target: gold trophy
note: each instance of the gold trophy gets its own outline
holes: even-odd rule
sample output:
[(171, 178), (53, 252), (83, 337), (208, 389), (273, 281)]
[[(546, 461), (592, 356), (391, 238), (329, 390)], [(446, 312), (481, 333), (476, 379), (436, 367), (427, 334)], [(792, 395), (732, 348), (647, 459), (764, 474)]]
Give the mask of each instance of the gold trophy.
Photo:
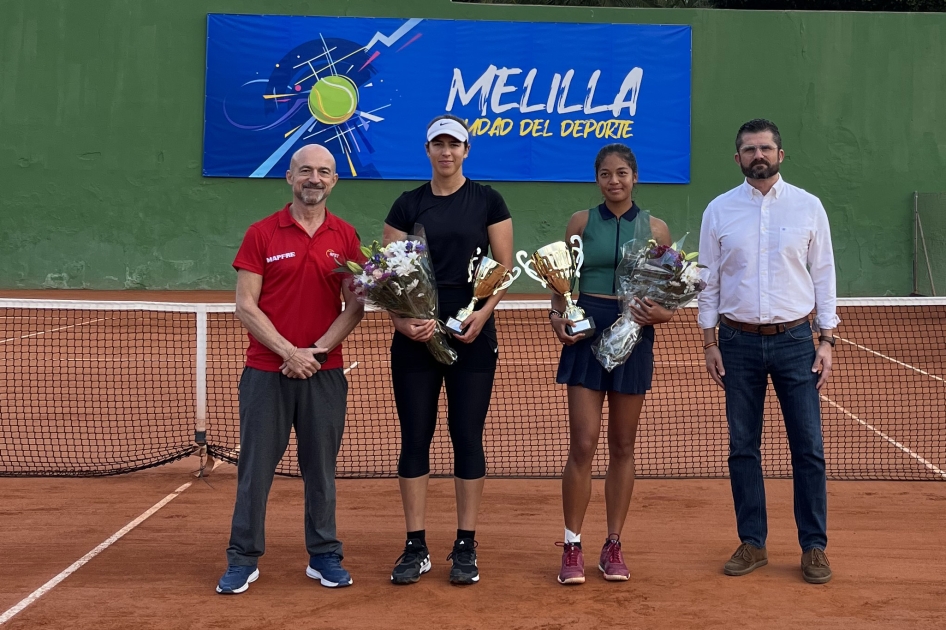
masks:
[[(470, 303), (465, 307), (460, 309), (455, 317), (450, 317), (445, 325), (448, 330), (457, 335), (463, 334), (462, 323), (471, 315), (478, 300), (487, 298), (509, 287), (520, 274), (520, 270), (517, 266), (511, 271), (506, 269), (503, 265), (485, 255), (480, 256), (481, 249), (477, 248), (476, 253), (471, 257), (468, 269), (468, 281), (473, 284), (473, 297)], [(479, 256), (479, 263), (475, 262)]]
[(583, 244), (580, 235), (572, 235), (571, 240), (574, 246), (570, 247), (563, 240), (541, 247), (527, 260), (525, 251), (518, 251), (517, 260), (526, 274), (546, 288), (550, 288), (565, 299), (567, 306), (564, 312), (564, 318), (572, 322), (566, 326), (566, 332), (570, 335), (582, 334), (585, 338), (593, 334), (595, 327), (593, 319), (585, 316), (584, 311), (573, 302), (572, 297), (576, 278), (580, 277), (580, 269), (583, 263)]

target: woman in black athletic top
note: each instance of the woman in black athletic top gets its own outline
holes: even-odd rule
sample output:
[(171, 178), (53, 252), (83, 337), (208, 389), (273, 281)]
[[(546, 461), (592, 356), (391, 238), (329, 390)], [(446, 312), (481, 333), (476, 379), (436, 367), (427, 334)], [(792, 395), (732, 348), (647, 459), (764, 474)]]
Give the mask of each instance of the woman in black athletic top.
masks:
[[(457, 500), (458, 528), (452, 554), (451, 583), (470, 584), (479, 580), (475, 549), (475, 529), (486, 469), (482, 440), (498, 355), (493, 309), (502, 297), (502, 292), (478, 303), (476, 311), (463, 322), (464, 334), (449, 339), (459, 358), (449, 367), (434, 360), (424, 344), (435, 332), (435, 321), (392, 317), (396, 331), (391, 344), (392, 379), (402, 438), (398, 475), (407, 528), (407, 544), (392, 573), (392, 582), (403, 585), (415, 582), (431, 567), (425, 536), (425, 511), (429, 471), (429, 452), (436, 425), (440, 390), (446, 385), (449, 430), (454, 450), (454, 471)], [(464, 121), (446, 114), (428, 125), (426, 151), (432, 166), (432, 181), (402, 195), (394, 202), (384, 225), (384, 243), (404, 238), (419, 223), (424, 225), (438, 289), (441, 314), (446, 319), (468, 304), (472, 297), (472, 286), (468, 280), (468, 262), (478, 248), (511, 270), (513, 265), (513, 232), (511, 216), (501, 195), (489, 187), (472, 182), (463, 175), (463, 163), (469, 153), (469, 133)]]

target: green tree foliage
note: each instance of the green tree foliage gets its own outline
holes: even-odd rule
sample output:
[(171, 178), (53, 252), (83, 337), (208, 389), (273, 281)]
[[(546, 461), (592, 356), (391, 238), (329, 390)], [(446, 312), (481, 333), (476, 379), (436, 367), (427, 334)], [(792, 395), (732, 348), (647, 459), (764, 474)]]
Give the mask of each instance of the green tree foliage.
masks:
[(455, 1), (491, 4), (540, 5), (572, 6), (581, 7), (612, 7), (635, 8), (714, 8), (714, 0), (453, 0)]
[(546, 5), (596, 7), (676, 8), (714, 8), (747, 10), (866, 11), (905, 12), (946, 12), (946, 0), (458, 0), (466, 2), (476, 2), (489, 4)]
[(798, 10), (815, 11), (819, 10), (836, 11), (919, 12), (946, 12), (946, 0), (712, 0), (717, 8), (752, 10)]

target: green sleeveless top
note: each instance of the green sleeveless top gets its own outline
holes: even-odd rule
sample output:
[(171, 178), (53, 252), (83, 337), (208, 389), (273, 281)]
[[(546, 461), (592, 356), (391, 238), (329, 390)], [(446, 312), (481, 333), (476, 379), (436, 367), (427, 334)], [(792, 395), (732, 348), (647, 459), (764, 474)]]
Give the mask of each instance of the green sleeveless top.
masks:
[(603, 202), (599, 207), (589, 209), (587, 224), (582, 235), (584, 260), (580, 273), (578, 288), (580, 292), (608, 295), (615, 295), (617, 286), (615, 273), (617, 265), (621, 258), (621, 249), (624, 244), (636, 238), (642, 246), (652, 237), (649, 212), (643, 211), (635, 204), (619, 218), (612, 214)]

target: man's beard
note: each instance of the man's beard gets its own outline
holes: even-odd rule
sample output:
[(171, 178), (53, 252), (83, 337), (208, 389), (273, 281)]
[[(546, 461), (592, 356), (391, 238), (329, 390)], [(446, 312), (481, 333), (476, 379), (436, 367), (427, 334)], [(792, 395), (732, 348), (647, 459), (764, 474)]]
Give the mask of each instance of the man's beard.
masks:
[[(748, 167), (740, 165), (743, 173), (747, 178), (760, 180), (769, 179), (779, 173), (779, 163), (769, 164), (760, 160), (755, 162)], [(765, 168), (757, 168), (761, 166)]]
[(325, 199), (326, 191), (324, 188), (310, 188), (302, 187), (300, 198), (305, 205), (317, 205)]

